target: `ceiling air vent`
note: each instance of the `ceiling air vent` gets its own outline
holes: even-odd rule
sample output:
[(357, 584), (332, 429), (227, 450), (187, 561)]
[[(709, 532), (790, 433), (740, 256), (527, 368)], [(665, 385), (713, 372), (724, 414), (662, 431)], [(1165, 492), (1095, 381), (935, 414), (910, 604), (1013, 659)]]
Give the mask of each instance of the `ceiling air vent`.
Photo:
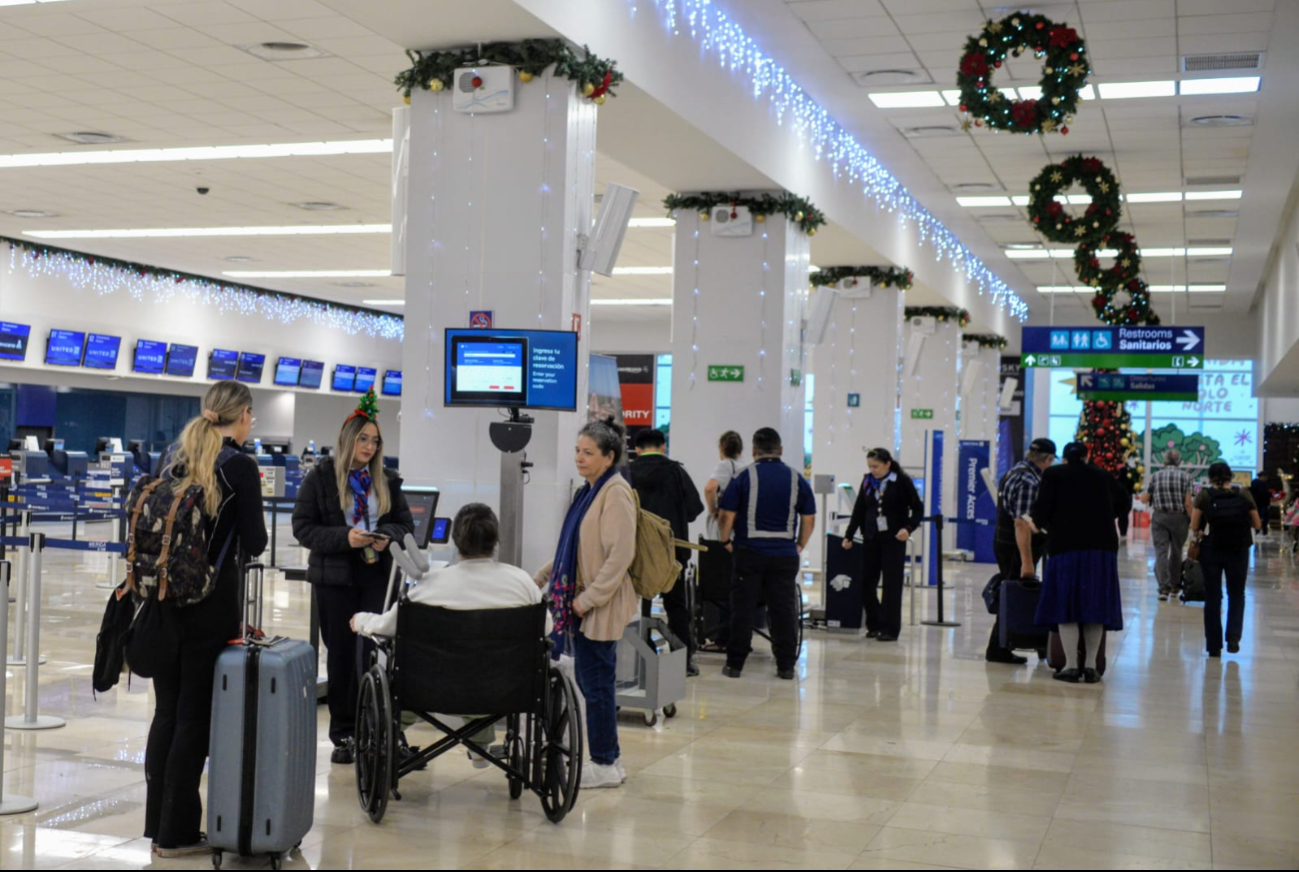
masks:
[(1233, 52), (1182, 56), (1181, 72), (1199, 72), (1241, 70), (1259, 70), (1263, 67), (1264, 52)]
[(1233, 241), (1229, 238), (1196, 238), (1187, 240), (1188, 247), (1219, 247), (1230, 246)]
[(932, 83), (933, 79), (926, 71), (913, 69), (879, 69), (867, 71), (850, 73), (851, 77), (860, 87), (876, 87), (882, 85), (903, 85)]
[(1206, 210), (1192, 211), (1187, 213), (1187, 218), (1238, 218), (1240, 213), (1238, 209), (1208, 209)]
[(80, 144), (103, 144), (118, 143), (127, 141), (124, 137), (110, 133), (94, 131), (78, 131), (74, 132), (55, 134), (59, 137)]
[(1241, 176), (1237, 175), (1222, 175), (1218, 176), (1187, 177), (1183, 179), (1186, 186), (1191, 186), (1197, 185), (1206, 186), (1235, 186), (1240, 184), (1242, 180)]
[(907, 138), (926, 138), (959, 136), (963, 134), (958, 127), (947, 125), (923, 125), (914, 127), (904, 128), (900, 131)]

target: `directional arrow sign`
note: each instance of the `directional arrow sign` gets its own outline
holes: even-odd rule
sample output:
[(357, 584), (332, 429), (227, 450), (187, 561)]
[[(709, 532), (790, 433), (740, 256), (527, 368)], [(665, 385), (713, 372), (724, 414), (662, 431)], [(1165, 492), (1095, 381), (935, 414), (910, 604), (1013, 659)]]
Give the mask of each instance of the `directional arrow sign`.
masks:
[(1184, 355), (1180, 353), (1159, 354), (1147, 353), (1112, 353), (1079, 352), (1060, 354), (1024, 354), (1021, 358), (1022, 365), (1027, 368), (1033, 367), (1072, 368), (1086, 369), (1097, 368), (1188, 369), (1203, 369), (1203, 359), (1196, 355)]
[(1104, 374), (1094, 377), (1090, 374), (1083, 374), (1079, 376), (1078, 391), (1080, 398), (1087, 400), (1120, 401), (1136, 400), (1190, 402), (1199, 400), (1199, 375)]
[(1036, 354), (1187, 354), (1193, 352), (1202, 357), (1205, 347), (1205, 330), (1201, 327), (1027, 327), (1022, 330), (1022, 352)]
[(1181, 335), (1176, 338), (1175, 341), (1180, 347), (1180, 351), (1189, 352), (1196, 349), (1202, 342), (1202, 336), (1189, 329), (1184, 329)]
[(1079, 375), (1078, 391), (1089, 390), (1093, 388), (1094, 377), (1090, 374)]

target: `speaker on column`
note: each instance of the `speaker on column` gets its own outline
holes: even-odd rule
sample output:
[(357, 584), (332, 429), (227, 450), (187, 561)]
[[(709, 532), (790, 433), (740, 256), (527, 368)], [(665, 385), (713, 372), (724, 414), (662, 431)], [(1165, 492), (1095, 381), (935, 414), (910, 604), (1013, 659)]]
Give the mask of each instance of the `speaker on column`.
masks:
[(806, 323), (805, 335), (807, 343), (813, 346), (821, 345), (824, 341), (831, 318), (834, 304), (837, 294), (831, 287), (821, 287), (813, 294)]
[(601, 203), (601, 207), (594, 230), (580, 253), (579, 268), (588, 270), (607, 276), (612, 274), (630, 220), (639, 195), (638, 190), (611, 183), (606, 186)]

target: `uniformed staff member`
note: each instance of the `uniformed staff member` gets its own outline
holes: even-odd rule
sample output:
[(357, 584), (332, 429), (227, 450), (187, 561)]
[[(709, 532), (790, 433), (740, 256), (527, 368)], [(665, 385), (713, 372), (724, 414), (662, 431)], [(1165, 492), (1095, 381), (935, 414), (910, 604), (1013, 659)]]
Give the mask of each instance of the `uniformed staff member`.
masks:
[[(1033, 532), (1026, 518), (1038, 496), (1042, 473), (1056, 461), (1056, 448), (1054, 441), (1046, 438), (1032, 440), (1024, 459), (1005, 474), (1000, 484), (997, 505), (997, 517), (994, 536), (994, 552), (1002, 579), (1028, 578), (1035, 575), (1035, 569), (1045, 550), (1047, 535)], [(1027, 660), (1000, 645), (999, 617), (993, 626), (986, 650), (987, 662), (1025, 664)]]
[(753, 463), (730, 483), (720, 503), (719, 536), (727, 549), (735, 554), (731, 596), (731, 625), (724, 676), (739, 678), (751, 648), (754, 615), (760, 592), (766, 603), (778, 678), (794, 680), (796, 655), (797, 585), (801, 554), (814, 530), (816, 506), (812, 490), (806, 479), (780, 459), (783, 452), (780, 434), (772, 428), (761, 428), (752, 436)]

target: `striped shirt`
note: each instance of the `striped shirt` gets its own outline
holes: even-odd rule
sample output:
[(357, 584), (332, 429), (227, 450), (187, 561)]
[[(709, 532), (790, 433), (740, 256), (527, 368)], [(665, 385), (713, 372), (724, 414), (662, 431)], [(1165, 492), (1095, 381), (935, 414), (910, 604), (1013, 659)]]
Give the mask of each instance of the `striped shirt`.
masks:
[(1149, 492), (1151, 496), (1151, 505), (1154, 511), (1186, 514), (1185, 497), (1192, 492), (1192, 478), (1190, 474), (1179, 467), (1168, 466), (1161, 469), (1152, 475), (1149, 484)]

